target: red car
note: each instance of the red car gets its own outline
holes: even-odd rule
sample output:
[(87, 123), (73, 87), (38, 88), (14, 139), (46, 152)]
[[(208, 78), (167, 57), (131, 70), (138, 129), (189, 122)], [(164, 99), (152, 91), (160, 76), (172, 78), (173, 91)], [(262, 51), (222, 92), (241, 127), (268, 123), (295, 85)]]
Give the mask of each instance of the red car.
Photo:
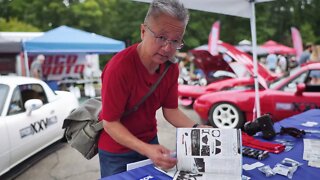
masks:
[[(320, 63), (312, 63), (299, 68), (299, 67), (290, 71), (290, 75), (279, 79), (268, 86), (266, 82), (263, 78), (259, 78), (260, 88), (259, 86), (260, 106), (261, 114), (270, 114), (273, 121), (279, 121), (283, 119), (305, 111), (311, 109), (318, 109), (320, 106)], [(202, 119), (215, 127), (221, 127), (238, 128), (242, 127), (245, 121), (251, 121), (255, 118), (253, 113), (255, 100), (255, 94), (254, 85), (246, 86), (247, 90), (232, 90), (208, 93), (203, 95), (196, 99), (193, 107)]]
[[(240, 51), (233, 46), (222, 41), (219, 45), (219, 50), (220, 54), (216, 56), (212, 56), (208, 51), (204, 50), (199, 50), (195, 49), (190, 51), (194, 56), (194, 63), (206, 74), (212, 73), (215, 78), (214, 82), (211, 78), (211, 83), (206, 86), (200, 86), (179, 84), (178, 93), (180, 102), (184, 106), (188, 106), (192, 105), (195, 99), (204, 94), (211, 92), (225, 90), (236, 87), (241, 88), (245, 86), (254, 84), (253, 74), (253, 64), (252, 57), (245, 53)], [(258, 64), (258, 73), (260, 77), (268, 81), (273, 81), (280, 76), (269, 71), (263, 66), (260, 64)], [(232, 58), (233, 62), (228, 63), (223, 59), (226, 55), (231, 61)]]

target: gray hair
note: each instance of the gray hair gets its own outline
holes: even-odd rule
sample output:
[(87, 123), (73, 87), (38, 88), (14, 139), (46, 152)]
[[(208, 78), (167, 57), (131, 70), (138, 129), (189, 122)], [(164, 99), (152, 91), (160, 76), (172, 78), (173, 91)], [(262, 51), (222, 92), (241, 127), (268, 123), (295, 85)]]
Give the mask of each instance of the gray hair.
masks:
[(187, 26), (189, 19), (189, 12), (179, 0), (153, 0), (153, 2), (151, 3), (148, 11), (145, 18), (144, 23), (147, 23), (150, 17), (152, 17), (156, 18), (160, 15), (162, 14), (166, 14), (171, 16), (177, 19), (182, 22), (184, 22), (185, 26)]

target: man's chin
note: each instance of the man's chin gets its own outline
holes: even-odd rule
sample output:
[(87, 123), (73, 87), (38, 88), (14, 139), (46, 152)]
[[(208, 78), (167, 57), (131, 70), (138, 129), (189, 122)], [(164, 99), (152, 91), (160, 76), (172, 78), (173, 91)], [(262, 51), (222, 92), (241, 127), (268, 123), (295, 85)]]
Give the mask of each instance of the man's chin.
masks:
[(155, 62), (159, 64), (162, 64), (168, 61), (168, 58), (158, 58), (160, 59), (156, 59)]

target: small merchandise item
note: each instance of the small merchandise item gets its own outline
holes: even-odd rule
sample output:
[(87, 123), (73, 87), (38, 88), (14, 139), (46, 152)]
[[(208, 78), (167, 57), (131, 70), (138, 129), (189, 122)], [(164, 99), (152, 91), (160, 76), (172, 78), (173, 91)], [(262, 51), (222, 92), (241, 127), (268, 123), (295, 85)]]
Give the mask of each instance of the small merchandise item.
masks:
[(262, 134), (262, 138), (268, 140), (269, 140), (273, 139), (276, 135), (275, 131), (273, 127), (273, 122), (270, 115), (269, 114), (265, 114), (251, 122), (249, 121), (245, 123), (243, 129), (248, 135), (252, 136), (256, 134), (257, 132), (261, 132)]
[(242, 142), (243, 146), (251, 147), (256, 149), (265, 150), (269, 152), (278, 154), (279, 153), (283, 152), (285, 150), (285, 146), (283, 144), (267, 142), (264, 142), (254, 138), (255, 137), (250, 136), (244, 132), (242, 132)]
[(243, 175), (242, 176), (241, 180), (250, 180), (251, 178), (247, 176)]
[(300, 125), (307, 127), (313, 127), (319, 124), (316, 122), (315, 122), (308, 121), (303, 123)]
[(294, 166), (290, 167), (279, 163), (278, 162), (272, 170), (274, 173), (282, 175), (288, 177), (290, 179), (292, 179), (293, 175), (293, 173), (297, 170), (297, 166)]
[(245, 156), (256, 159), (261, 160), (265, 159), (265, 158), (269, 157), (269, 155), (268, 151), (266, 151), (255, 149), (248, 147), (243, 147), (242, 150), (242, 154)]
[(264, 166), (257, 169), (262, 172), (267, 176), (265, 177), (269, 177), (275, 175), (274, 171), (273, 171), (269, 165)]
[(266, 164), (264, 164), (259, 161), (258, 161), (252, 164), (243, 164), (243, 170), (249, 171), (263, 166)]
[(282, 144), (285, 146), (285, 150), (283, 151), (287, 152), (294, 148), (294, 145), (293, 141), (284, 139), (277, 139), (274, 141)]
[(284, 158), (281, 162), (282, 164), (287, 165), (293, 167), (294, 166), (298, 166), (296, 167), (303, 165), (303, 163), (301, 163), (295, 160), (288, 158)]
[(290, 179), (294, 178), (293, 177), (294, 172), (296, 171), (299, 166), (303, 165), (303, 164), (295, 160), (289, 158), (285, 158), (280, 162), (282, 163), (278, 163), (271, 169), (272, 168), (268, 165), (258, 168), (261, 172), (263, 172), (266, 176), (267, 177), (277, 174), (285, 176)]

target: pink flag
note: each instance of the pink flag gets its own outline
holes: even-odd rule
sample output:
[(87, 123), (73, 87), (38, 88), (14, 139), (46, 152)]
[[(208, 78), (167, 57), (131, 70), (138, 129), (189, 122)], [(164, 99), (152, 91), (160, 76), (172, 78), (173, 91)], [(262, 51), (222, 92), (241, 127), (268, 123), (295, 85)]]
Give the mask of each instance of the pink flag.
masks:
[(216, 21), (212, 26), (211, 31), (209, 35), (208, 42), (208, 49), (211, 55), (218, 55), (218, 45), (220, 29), (220, 21)]
[(294, 27), (291, 27), (291, 33), (293, 44), (293, 46), (296, 52), (296, 57), (299, 58), (303, 51), (303, 46), (302, 39), (300, 33), (298, 29)]

